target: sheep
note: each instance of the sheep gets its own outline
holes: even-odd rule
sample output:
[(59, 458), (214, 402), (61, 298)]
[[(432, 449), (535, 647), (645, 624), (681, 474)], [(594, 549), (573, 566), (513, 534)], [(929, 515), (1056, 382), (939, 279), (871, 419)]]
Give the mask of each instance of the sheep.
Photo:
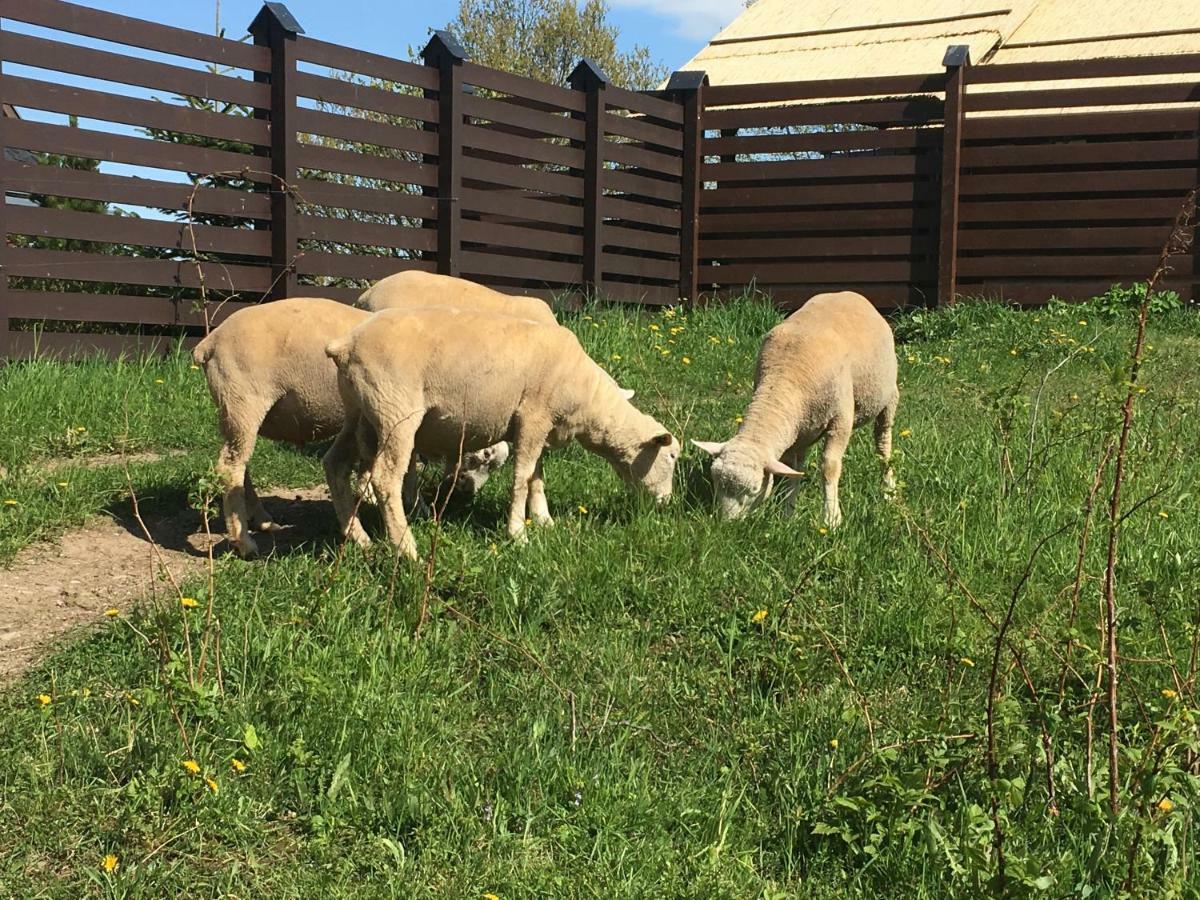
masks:
[[(323, 351), (331, 336), (344, 335), (372, 314), (331, 300), (312, 298), (291, 298), (238, 310), (194, 348), (193, 361), (204, 368), (208, 386), (218, 411), (219, 428), (224, 440), (216, 468), (224, 487), (224, 510), (229, 542), (242, 557), (256, 556), (257, 546), (248, 530), (266, 532), (279, 530), (257, 497), (247, 466), (258, 436), (300, 444), (336, 437), (345, 423), (336, 370)], [(508, 457), (507, 445), (488, 447), (462, 461), (461, 483), (478, 488)]]
[[(715, 456), (712, 471), (720, 512), (724, 518), (736, 519), (770, 493), (773, 475), (797, 479), (809, 447), (823, 436), (824, 523), (834, 529), (843, 521), (838, 492), (843, 456), (853, 429), (873, 418), (877, 453), (881, 461), (885, 494), (892, 493), (896, 484), (890, 463), (893, 425), (899, 398), (894, 340), (889, 325), (865, 296), (851, 292), (818, 294), (766, 335), (758, 360), (754, 394), (738, 433), (726, 442), (692, 441), (697, 447)], [(788, 497), (789, 513), (795, 510), (796, 484)]]
[(575, 438), (587, 449), (607, 459), (624, 481), (643, 485), (660, 503), (669, 499), (680, 444), (661, 424), (635, 408), (584, 351), (574, 334), (558, 326), (469, 310), (384, 310), (328, 345), (325, 351), (336, 365), (347, 421), (323, 460), (343, 536), (365, 546), (370, 542), (355, 516), (348, 476), (360, 428), (368, 428), (379, 437), (372, 476), (388, 535), (403, 556), (416, 560), (416, 543), (408, 527), (399, 488), (414, 452), (449, 458), (505, 439), (513, 442), (514, 480), (508, 519), (508, 535), (523, 542), (527, 507), (533, 522), (552, 525), (543, 485), (541, 458), (545, 445), (559, 446)]

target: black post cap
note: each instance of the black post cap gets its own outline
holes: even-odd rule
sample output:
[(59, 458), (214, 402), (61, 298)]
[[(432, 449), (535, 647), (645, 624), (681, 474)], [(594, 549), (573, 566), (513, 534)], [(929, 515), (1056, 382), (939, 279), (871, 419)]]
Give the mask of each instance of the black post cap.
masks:
[(248, 32), (256, 36), (265, 35), (273, 25), (279, 27), (284, 33), (292, 35), (305, 34), (304, 30), (284, 3), (278, 2), (265, 2), (262, 8), (248, 27)]
[(421, 52), (422, 58), (428, 63), (443, 57), (447, 57), (453, 60), (467, 60), (467, 55), (465, 50), (454, 35), (449, 30), (436, 30)]
[(570, 84), (578, 89), (583, 89), (591, 85), (608, 85), (610, 81), (597, 62), (587, 57), (582, 57), (567, 79)]
[(691, 71), (686, 70), (673, 72), (666, 85), (666, 91), (694, 91), (708, 84), (708, 77), (706, 72), (702, 70)]
[(951, 45), (947, 47), (942, 65), (949, 68), (959, 67), (970, 64), (970, 49), (969, 45)]

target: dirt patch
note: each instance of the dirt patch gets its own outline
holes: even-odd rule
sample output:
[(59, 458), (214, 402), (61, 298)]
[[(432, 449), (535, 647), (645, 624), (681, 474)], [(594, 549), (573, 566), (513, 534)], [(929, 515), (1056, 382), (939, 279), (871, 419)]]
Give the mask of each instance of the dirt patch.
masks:
[[(124, 610), (154, 590), (172, 590), (163, 568), (164, 564), (178, 581), (204, 569), (210, 545), (217, 554), (225, 552), (222, 523), (210, 522), (211, 540), (206, 536), (198, 512), (186, 509), (174, 515), (143, 517), (157, 549), (156, 553), (131, 513), (96, 519), (83, 528), (66, 533), (58, 542), (36, 545), (20, 553), (9, 568), (0, 570), (0, 684), (12, 681), (41, 657), (57, 639), (70, 631), (102, 620), (110, 607)], [(334, 514), (324, 488), (294, 489), (279, 488), (262, 497), (268, 510), (285, 527), (279, 533), (255, 535), (263, 558), (290, 552), (305, 544), (329, 542), (335, 538)]]
[[(187, 455), (187, 451), (180, 449), (173, 449), (164, 452), (144, 451), (129, 453), (111, 453), (74, 457), (56, 457), (45, 459), (29, 464), (32, 471), (48, 473), (52, 474), (67, 468), (79, 468), (91, 470), (126, 464), (152, 463)], [(0, 465), (0, 480), (9, 476), (9, 470)]]

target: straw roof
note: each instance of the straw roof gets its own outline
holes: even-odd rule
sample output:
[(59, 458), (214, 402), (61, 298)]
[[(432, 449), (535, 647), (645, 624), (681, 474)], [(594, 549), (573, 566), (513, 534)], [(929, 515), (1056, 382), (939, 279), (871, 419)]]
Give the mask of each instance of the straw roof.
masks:
[(947, 45), (968, 44), (973, 64), (1023, 62), (1200, 52), (1200, 3), (1165, 4), (1162, 0), (907, 0), (903, 3), (869, 0), (852, 3), (836, 0), (757, 0), (681, 69), (706, 71), (713, 85), (835, 79), (862, 76), (918, 74), (939, 71)]

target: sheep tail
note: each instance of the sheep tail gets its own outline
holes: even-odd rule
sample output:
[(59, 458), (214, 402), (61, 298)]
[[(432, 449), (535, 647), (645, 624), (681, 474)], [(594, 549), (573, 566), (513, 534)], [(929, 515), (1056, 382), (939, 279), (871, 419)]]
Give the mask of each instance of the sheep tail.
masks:
[(326, 346), (325, 351), (326, 356), (333, 360), (336, 366), (340, 369), (344, 369), (348, 362), (352, 345), (352, 341), (347, 337), (343, 336), (332, 341)]
[(214, 339), (215, 332), (211, 332), (193, 348), (192, 355), (193, 362), (197, 365), (202, 366), (206, 364), (211, 358), (215, 352), (216, 346)]

